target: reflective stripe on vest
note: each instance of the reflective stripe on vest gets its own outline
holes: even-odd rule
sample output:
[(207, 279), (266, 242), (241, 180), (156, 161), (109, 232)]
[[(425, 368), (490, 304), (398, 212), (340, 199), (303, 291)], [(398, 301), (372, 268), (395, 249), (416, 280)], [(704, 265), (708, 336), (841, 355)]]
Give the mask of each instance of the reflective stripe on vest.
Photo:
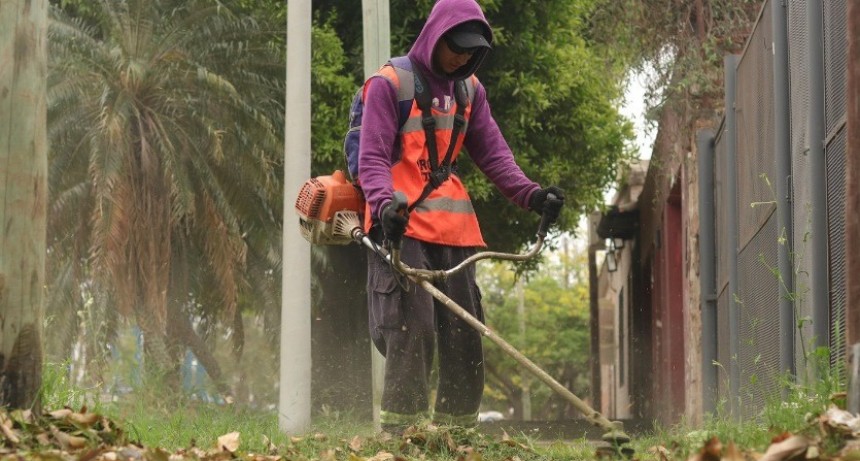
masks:
[[(443, 183), (412, 211), (405, 235), (421, 241), (458, 247), (485, 246), (471, 200), (458, 175), (451, 174), (448, 180)], [(421, 121), (422, 113), (414, 99), (409, 116), (400, 131), (400, 157), (391, 167), (394, 190), (405, 192), (410, 205), (421, 195), (431, 171), (424, 130)], [(452, 94), (448, 112), (434, 106), (432, 112), (436, 122), (437, 157), (441, 165), (450, 144), (456, 105), (456, 101)], [(387, 65), (375, 74), (384, 77), (397, 89), (399, 102), (414, 97), (414, 85), (399, 84), (414, 79), (413, 72)], [(472, 108), (471, 103), (465, 110), (466, 125), (456, 139), (451, 161), (455, 161), (461, 150)], [(477, 79), (472, 75), (466, 82), (470, 102), (474, 97)], [(372, 222), (368, 206), (365, 215), (365, 227), (369, 229)]]

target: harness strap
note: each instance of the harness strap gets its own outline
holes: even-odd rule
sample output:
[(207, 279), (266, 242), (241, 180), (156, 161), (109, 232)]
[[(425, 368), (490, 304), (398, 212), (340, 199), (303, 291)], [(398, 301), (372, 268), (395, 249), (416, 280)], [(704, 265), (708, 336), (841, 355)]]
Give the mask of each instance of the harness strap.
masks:
[(451, 137), (446, 154), (441, 164), (439, 163), (436, 139), (436, 121), (432, 114), (430, 91), (425, 79), (417, 67), (413, 65), (413, 73), (415, 77), (415, 99), (422, 114), (421, 118), (426, 140), (431, 171), (428, 181), (417, 200), (407, 208), (410, 212), (450, 177), (451, 169), (451, 161), (457, 138), (465, 125), (465, 108), (469, 104), (468, 91), (464, 80), (456, 80), (455, 85), (455, 98), (457, 106)]

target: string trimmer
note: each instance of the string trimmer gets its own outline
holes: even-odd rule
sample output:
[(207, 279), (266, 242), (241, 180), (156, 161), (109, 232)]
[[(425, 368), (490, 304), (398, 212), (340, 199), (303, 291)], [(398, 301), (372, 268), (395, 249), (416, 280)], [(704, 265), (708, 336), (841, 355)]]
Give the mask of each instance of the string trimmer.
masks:
[[(392, 245), (389, 252), (370, 238), (363, 230), (360, 217), (364, 204), (360, 191), (348, 181), (342, 171), (336, 171), (331, 175), (314, 178), (305, 183), (298, 196), (295, 207), (298, 214), (302, 235), (313, 244), (331, 244), (342, 245), (355, 242), (372, 250), (388, 261), (394, 268), (422, 287), (446, 307), (491, 341), (575, 407), (589, 422), (605, 431), (602, 438), (618, 452), (629, 456), (633, 451), (630, 447), (621, 446), (630, 442), (630, 438), (623, 430), (622, 423), (610, 421), (579, 398), (497, 334), (473, 316), (434, 286), (433, 282), (443, 280), (480, 260), (487, 259), (514, 261), (526, 261), (536, 256), (542, 248), (550, 225), (546, 215), (542, 216), (537, 234), (537, 241), (531, 249), (521, 254), (500, 253), (487, 251), (476, 253), (451, 269), (445, 270), (428, 270), (409, 267), (401, 261), (399, 245)], [(395, 192), (393, 199), (398, 210), (406, 210), (407, 200), (403, 192)]]

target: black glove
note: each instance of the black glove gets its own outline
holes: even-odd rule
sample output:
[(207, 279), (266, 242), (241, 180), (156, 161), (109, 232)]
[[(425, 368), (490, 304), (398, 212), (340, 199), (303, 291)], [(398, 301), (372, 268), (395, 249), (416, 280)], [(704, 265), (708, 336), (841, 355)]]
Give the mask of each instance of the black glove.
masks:
[(407, 227), (409, 219), (409, 213), (404, 209), (398, 210), (396, 201), (393, 200), (384, 206), (380, 214), (382, 228), (385, 238), (395, 244), (399, 243)]
[(560, 215), (561, 209), (564, 204), (564, 191), (560, 188), (556, 186), (551, 186), (537, 190), (533, 193), (529, 202), (529, 209), (541, 215), (546, 215), (550, 223), (554, 223)]

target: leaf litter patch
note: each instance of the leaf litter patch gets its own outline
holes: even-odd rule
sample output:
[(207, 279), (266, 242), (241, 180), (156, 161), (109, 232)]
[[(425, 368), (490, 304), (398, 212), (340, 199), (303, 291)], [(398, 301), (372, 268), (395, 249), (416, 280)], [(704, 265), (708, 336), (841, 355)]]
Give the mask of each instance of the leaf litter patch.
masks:
[(0, 407), (0, 459), (36, 459), (52, 461), (179, 461), (183, 460), (222, 461), (234, 460), (265, 461), (293, 460), (302, 461), (398, 461), (447, 459), (459, 461), (482, 461), (486, 460), (517, 461), (541, 460), (548, 458), (537, 453), (528, 445), (505, 434), (499, 441), (472, 429), (429, 425), (413, 426), (406, 429), (402, 435), (393, 435), (385, 432), (369, 437), (355, 436), (348, 439), (334, 440), (322, 433), (288, 437), (285, 446), (278, 446), (263, 435), (266, 453), (250, 453), (242, 451), (242, 433), (230, 432), (219, 437), (211, 448), (192, 447), (171, 452), (159, 447), (146, 447), (135, 441), (115, 422), (104, 416), (90, 412), (84, 407), (77, 411), (67, 408), (38, 415), (30, 410), (8, 411)]
[[(401, 461), (442, 459), (460, 461), (525, 461), (555, 459), (533, 448), (528, 440), (522, 441), (505, 433), (500, 439), (487, 436), (474, 429), (425, 425), (408, 427), (401, 436), (384, 433), (368, 437), (358, 436), (334, 440), (322, 432), (288, 438), (284, 446), (279, 446), (264, 437), (265, 453), (250, 453), (242, 450), (242, 433), (232, 432), (219, 436), (212, 447), (206, 449), (194, 446), (172, 452), (159, 447), (145, 447), (131, 439), (119, 424), (99, 414), (89, 413), (85, 407), (77, 411), (67, 408), (39, 415), (27, 410), (8, 411), (0, 408), (0, 459), (37, 459), (51, 461), (176, 461), (189, 460), (212, 461), (244, 460), (251, 461)], [(860, 417), (833, 406), (820, 416), (809, 417), (807, 430), (802, 433), (782, 433), (773, 438), (764, 453), (736, 446), (732, 441), (724, 442), (715, 437), (706, 440), (701, 448), (686, 457), (686, 461), (860, 461)], [(632, 456), (635, 460), (676, 461), (683, 459), (676, 448), (657, 445)], [(600, 458), (598, 453), (576, 459)]]

